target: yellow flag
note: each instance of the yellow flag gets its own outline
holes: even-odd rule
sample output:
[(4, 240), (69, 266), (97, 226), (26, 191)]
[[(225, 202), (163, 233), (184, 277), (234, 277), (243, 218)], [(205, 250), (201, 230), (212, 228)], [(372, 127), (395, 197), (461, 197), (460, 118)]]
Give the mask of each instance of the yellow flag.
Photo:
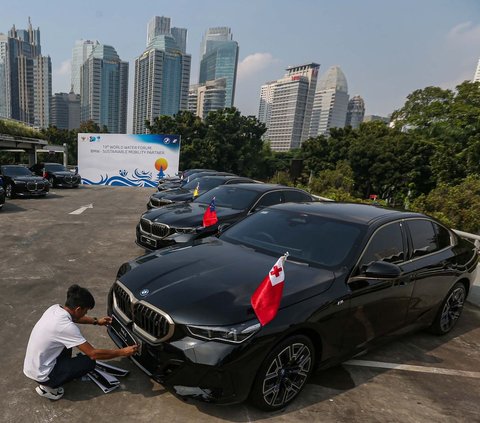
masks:
[(199, 194), (199, 183), (197, 183), (197, 185), (193, 193), (193, 198), (196, 198)]

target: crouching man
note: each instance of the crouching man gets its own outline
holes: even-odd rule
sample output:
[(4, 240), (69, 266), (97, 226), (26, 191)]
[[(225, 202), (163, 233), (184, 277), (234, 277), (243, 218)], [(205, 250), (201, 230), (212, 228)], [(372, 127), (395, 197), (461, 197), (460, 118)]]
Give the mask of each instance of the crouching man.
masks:
[[(36, 391), (40, 396), (55, 400), (60, 399), (64, 393), (62, 385), (91, 371), (95, 368), (95, 360), (110, 359), (116, 357), (133, 355), (138, 349), (137, 345), (111, 350), (94, 348), (82, 335), (76, 323), (105, 326), (111, 323), (111, 317), (103, 317), (99, 319), (87, 316), (87, 312), (94, 308), (95, 301), (92, 295), (88, 290), (77, 285), (72, 285), (67, 292), (67, 298), (64, 306), (53, 305), (46, 310), (31, 332), (24, 362), (24, 374), (38, 383)], [(72, 356), (72, 347), (77, 347), (84, 355)]]

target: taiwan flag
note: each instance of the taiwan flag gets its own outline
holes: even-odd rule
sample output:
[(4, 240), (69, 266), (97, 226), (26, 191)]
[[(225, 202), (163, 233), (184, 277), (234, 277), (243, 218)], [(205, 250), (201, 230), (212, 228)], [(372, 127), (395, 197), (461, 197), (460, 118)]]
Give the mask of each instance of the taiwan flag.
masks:
[(218, 220), (215, 208), (215, 197), (214, 197), (205, 211), (203, 218), (203, 226), (206, 227), (211, 226), (217, 223), (219, 221)]
[(284, 267), (284, 263), (289, 253), (286, 253), (285, 255), (279, 258), (268, 274), (257, 288), (251, 298), (251, 304), (258, 319), (263, 326), (270, 322), (277, 314), (282, 296), (285, 278)]

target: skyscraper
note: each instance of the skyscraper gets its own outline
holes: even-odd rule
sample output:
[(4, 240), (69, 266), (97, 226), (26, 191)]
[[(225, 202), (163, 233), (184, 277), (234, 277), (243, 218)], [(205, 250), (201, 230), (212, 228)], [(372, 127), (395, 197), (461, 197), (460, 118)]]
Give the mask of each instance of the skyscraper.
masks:
[(359, 96), (355, 96), (349, 100), (347, 110), (346, 121), (345, 125), (350, 126), (354, 129), (358, 128), (363, 121), (365, 113), (365, 106), (363, 98)]
[(238, 62), (239, 47), (237, 42), (233, 40), (233, 36), (229, 27), (216, 27), (208, 29), (203, 38), (201, 46), (201, 56), (199, 82), (201, 84), (221, 78), (226, 78), (226, 98), (225, 107), (232, 107), (234, 104), (235, 90)]
[(81, 67), (89, 57), (95, 46), (99, 45), (99, 41), (85, 40), (80, 40), (76, 42), (72, 52), (71, 79), (71, 90), (76, 94), (80, 94), (81, 90), (80, 84), (81, 76), (80, 78)]
[(328, 70), (319, 80), (313, 106), (310, 128), (310, 137), (315, 137), (319, 135), (328, 135), (330, 129), (334, 127), (341, 128), (345, 126), (348, 102), (349, 100), (347, 79), (339, 66), (331, 66)]
[(480, 58), (477, 65), (476, 71), (474, 75), (473, 82), (480, 82)]
[[(155, 17), (148, 23), (147, 45), (146, 50), (135, 61), (134, 103), (133, 118), (133, 133), (146, 133), (145, 120), (153, 121), (155, 117), (162, 115), (172, 116), (180, 111), (188, 109), (188, 100), (191, 60), (191, 56), (185, 53), (187, 30), (180, 28), (170, 28), (170, 18), (162, 17)], [(175, 38), (174, 34), (180, 38)]]
[(86, 61), (81, 67), (81, 121), (92, 120), (96, 123), (101, 126), (105, 125), (110, 133), (126, 133), (126, 128), (128, 89), (128, 62), (121, 61), (116, 51), (113, 47), (108, 45), (98, 44), (94, 48)]
[(209, 81), (203, 84), (192, 85), (189, 91), (188, 110), (194, 113), (203, 119), (207, 116), (210, 111), (220, 110), (225, 107), (226, 89), (226, 78), (220, 78), (220, 79)]
[(27, 30), (19, 30), (14, 27), (8, 32), (8, 36), (0, 35), (0, 115), (9, 118), (13, 118), (38, 127), (47, 127), (50, 119), (49, 115), (52, 84), (51, 80), (52, 70), (50, 56), (41, 56), (40, 33), (39, 27), (34, 30), (29, 18), (29, 25)]
[(80, 95), (73, 92), (67, 93), (55, 93), (51, 100), (50, 124), (60, 129), (72, 130), (80, 127)]
[(262, 86), (259, 110), (259, 120), (266, 124), (267, 130), (264, 138), (270, 142), (273, 151), (287, 151), (293, 148), (298, 148), (304, 140), (308, 138), (310, 123), (311, 112), (317, 80), (318, 70), (321, 65), (314, 63), (289, 67), (284, 78), (270, 82)]

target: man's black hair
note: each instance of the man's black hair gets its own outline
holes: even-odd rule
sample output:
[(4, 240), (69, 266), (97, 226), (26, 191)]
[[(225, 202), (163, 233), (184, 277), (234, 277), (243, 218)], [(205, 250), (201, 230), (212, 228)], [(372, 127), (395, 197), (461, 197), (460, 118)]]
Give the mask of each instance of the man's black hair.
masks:
[(68, 288), (67, 294), (67, 298), (65, 304), (65, 306), (71, 309), (75, 309), (76, 307), (80, 307), (89, 309), (93, 309), (95, 305), (95, 301), (93, 296), (87, 289), (79, 286), (76, 283)]

